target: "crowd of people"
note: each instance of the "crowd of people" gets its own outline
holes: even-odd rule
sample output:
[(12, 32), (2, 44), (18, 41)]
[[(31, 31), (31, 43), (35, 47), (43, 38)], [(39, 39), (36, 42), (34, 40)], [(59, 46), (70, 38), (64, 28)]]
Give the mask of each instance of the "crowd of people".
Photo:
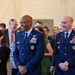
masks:
[(45, 25), (43, 25), (42, 21), (37, 21), (34, 26), (35, 27), (32, 27), (33, 23), (33, 18), (29, 15), (24, 15), (20, 20), (20, 27), (18, 27), (18, 21), (15, 19), (10, 19), (9, 24), (9, 26), (6, 30), (6, 24), (4, 23), (0, 23), (0, 75), (74, 75), (75, 73), (75, 27), (73, 23), (73, 18), (70, 16), (64, 16), (61, 21), (61, 23), (59, 27), (58, 26), (54, 26), (53, 29), (53, 33), (54, 34), (50, 35), (50, 31), (48, 27)]

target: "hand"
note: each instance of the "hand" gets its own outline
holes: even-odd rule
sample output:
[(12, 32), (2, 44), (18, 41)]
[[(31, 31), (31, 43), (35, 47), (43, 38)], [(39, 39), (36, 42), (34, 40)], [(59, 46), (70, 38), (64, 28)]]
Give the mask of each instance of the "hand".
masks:
[(68, 71), (69, 69), (66, 65), (63, 71)]
[(68, 67), (69, 65), (70, 64), (66, 61), (65, 60), (64, 65)]
[(19, 65), (18, 68), (21, 74), (24, 70), (23, 67), (24, 66)]
[(27, 72), (27, 68), (26, 70), (25, 66), (23, 66), (19, 65), (18, 68), (21, 74), (26, 74)]
[(70, 68), (69, 67), (68, 68), (69, 64), (66, 60), (64, 63), (65, 67), (65, 71), (66, 71)]
[(59, 66), (62, 71), (67, 71), (69, 69), (67, 65), (69, 64), (65, 63), (60, 63)]
[(23, 74), (26, 74), (28, 71), (26, 67), (24, 65), (23, 67), (24, 69)]
[(54, 69), (55, 68), (50, 68), (50, 72), (53, 73)]

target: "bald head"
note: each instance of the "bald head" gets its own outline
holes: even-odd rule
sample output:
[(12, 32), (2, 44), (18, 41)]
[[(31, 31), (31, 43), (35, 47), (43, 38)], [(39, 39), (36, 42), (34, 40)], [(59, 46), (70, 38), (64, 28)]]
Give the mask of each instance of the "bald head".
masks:
[(21, 18), (20, 23), (21, 25), (24, 30), (29, 31), (27, 30), (31, 29), (32, 25), (32, 17), (28, 15), (25, 15)]
[(70, 16), (64, 16), (65, 19), (72, 23), (73, 23), (73, 18)]
[(28, 15), (24, 15), (21, 19), (23, 19), (27, 21), (31, 21), (32, 23), (32, 17)]
[(64, 31), (70, 31), (72, 29), (73, 19), (71, 16), (64, 16), (61, 21), (61, 26), (63, 27)]

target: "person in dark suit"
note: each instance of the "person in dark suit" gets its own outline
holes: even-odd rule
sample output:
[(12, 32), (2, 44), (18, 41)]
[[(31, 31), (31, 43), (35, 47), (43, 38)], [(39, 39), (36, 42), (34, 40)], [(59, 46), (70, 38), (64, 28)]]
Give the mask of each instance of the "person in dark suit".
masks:
[(20, 22), (21, 26), (25, 28), (24, 29), (25, 31), (20, 32), (17, 34), (16, 43), (16, 47), (14, 53), (14, 57), (15, 63), (19, 70), (18, 75), (41, 75), (41, 61), (43, 57), (44, 53), (45, 42), (44, 37), (42, 33), (38, 31), (33, 28), (32, 27), (32, 17), (28, 15), (25, 15), (21, 18)]
[[(13, 52), (15, 48), (14, 46), (15, 44), (16, 31), (18, 24), (17, 20), (15, 19), (10, 19), (9, 24), (9, 28), (4, 31), (6, 38), (6, 40), (9, 46), (11, 51), (10, 54), (10, 62), (8, 62), (8, 67), (7, 65), (8, 69), (8, 75), (15, 75), (17, 74), (17, 69), (15, 63), (14, 64)], [(12, 72), (11, 70), (12, 68)], [(11, 74), (11, 73), (12, 73), (13, 74)]]
[(4, 33), (1, 29), (0, 32), (0, 75), (7, 75), (7, 64), (9, 57), (10, 53), (10, 49), (7, 44), (6, 41)]
[(54, 56), (56, 65), (57, 65), (57, 69), (55, 73), (55, 75), (75, 75), (75, 31), (73, 30), (72, 29), (73, 18), (70, 16), (64, 16), (61, 21), (61, 25), (64, 29), (64, 32), (61, 32), (56, 35), (55, 48)]

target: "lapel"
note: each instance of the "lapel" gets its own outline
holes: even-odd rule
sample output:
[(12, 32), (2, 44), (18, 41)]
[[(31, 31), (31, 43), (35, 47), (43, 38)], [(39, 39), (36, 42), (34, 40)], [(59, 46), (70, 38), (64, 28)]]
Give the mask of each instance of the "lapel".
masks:
[(33, 30), (35, 29), (33, 29), (30, 34), (28, 38), (25, 39), (25, 43), (24, 47), (29, 43), (33, 36), (35, 31)]
[(65, 37), (64, 32), (62, 32), (61, 37), (61, 43), (60, 41), (61, 44), (65, 45)]
[(73, 29), (70, 35), (66, 44), (66, 47), (68, 45), (74, 34), (74, 33)]
[(22, 34), (22, 36), (20, 37), (22, 41), (22, 47), (24, 43), (24, 41), (25, 31), (23, 31)]

